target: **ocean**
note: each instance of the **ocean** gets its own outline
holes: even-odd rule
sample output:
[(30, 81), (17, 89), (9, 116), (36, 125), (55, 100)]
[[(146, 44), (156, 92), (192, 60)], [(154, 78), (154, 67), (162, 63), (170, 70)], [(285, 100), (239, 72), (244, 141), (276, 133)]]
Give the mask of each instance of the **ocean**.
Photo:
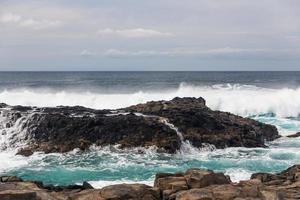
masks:
[[(60, 106), (73, 106), (78, 105), (96, 109), (114, 109), (154, 100), (169, 100), (175, 97), (204, 97), (210, 109), (225, 111), (260, 121), (269, 124), (276, 125), (281, 136), (286, 136), (300, 131), (300, 72), (0, 72), (0, 102), (12, 105), (47, 107)], [(193, 167), (210, 169), (226, 173), (235, 181), (247, 179), (255, 172), (278, 172), (300, 161), (300, 138), (291, 138), (283, 137), (268, 144), (269, 148), (228, 148), (219, 150), (205, 149), (193, 149), (187, 152), (179, 152), (173, 155), (162, 153), (158, 153), (154, 147), (149, 149), (137, 148), (121, 150), (115, 146), (93, 147), (87, 152), (74, 151), (62, 154), (55, 153), (49, 154), (38, 152), (28, 158), (20, 156), (15, 156), (16, 151), (12, 148), (0, 151), (0, 174), (15, 175), (27, 180), (35, 180), (54, 185), (80, 184), (84, 181), (88, 181), (97, 188), (116, 183), (128, 183), (139, 182), (149, 184), (153, 184), (154, 177), (157, 172), (173, 172), (182, 171)], [(0, 145), (6, 142), (7, 138), (3, 136), (4, 128), (0, 129)], [(0, 116), (0, 124), (6, 120)], [(17, 134), (19, 127), (14, 127)]]

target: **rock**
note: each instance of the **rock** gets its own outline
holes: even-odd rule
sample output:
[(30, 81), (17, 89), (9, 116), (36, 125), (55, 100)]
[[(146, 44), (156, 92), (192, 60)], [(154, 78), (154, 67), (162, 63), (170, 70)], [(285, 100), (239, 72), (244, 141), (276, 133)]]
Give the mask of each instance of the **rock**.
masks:
[(221, 185), (213, 186), (212, 190), (213, 196), (216, 198), (214, 199), (231, 200), (241, 195), (242, 192), (240, 188), (234, 186), (229, 184), (225, 184), (227, 185)]
[(187, 189), (188, 189), (187, 182), (186, 184), (186, 179), (183, 177), (177, 177), (167, 176), (169, 177), (158, 178), (155, 180), (155, 184), (154, 187), (158, 187), (159, 189), (163, 191), (164, 190), (178, 190), (178, 188)]
[(194, 169), (190, 169), (185, 173), (185, 177), (189, 188), (201, 188), (206, 187), (212, 185), (229, 184), (231, 183), (230, 178), (226, 176), (222, 173), (215, 173), (212, 171), (208, 170)]
[(102, 188), (100, 192), (100, 195), (103, 200), (124, 200), (126, 199), (131, 200), (159, 200), (160, 198), (160, 194), (158, 190), (156, 190), (149, 186), (141, 184), (122, 184), (118, 185), (115, 185)]
[(270, 141), (279, 137), (277, 130), (274, 126), (261, 123), (247, 118), (243, 118), (229, 113), (224, 112), (214, 111), (207, 107), (203, 98), (175, 98), (170, 101), (154, 101), (118, 110), (95, 110), (77, 106), (73, 107), (40, 108), (2, 105), (0, 110), (7, 119), (9, 126), (14, 126), (19, 118), (23, 117), (27, 119), (15, 130), (21, 132), (26, 128), (26, 134), (16, 135), (12, 142), (20, 140), (26, 141), (27, 146), (19, 151), (18, 154), (26, 156), (30, 156), (34, 151), (44, 151), (45, 153), (60, 152), (66, 152), (78, 148), (81, 150), (87, 150), (93, 144), (100, 146), (107, 145), (114, 145), (119, 144), (121, 148), (141, 147), (157, 146), (161, 152), (175, 153), (180, 147), (182, 142), (173, 126), (177, 127), (182, 134), (184, 140), (187, 140), (196, 147), (202, 147), (206, 144), (213, 144), (216, 148), (235, 147), (265, 147), (265, 141)]
[(32, 149), (25, 148), (21, 148), (23, 149), (18, 150), (17, 155), (19, 155), (26, 156), (26, 157), (30, 156), (34, 153)]
[(290, 138), (295, 138), (300, 137), (300, 132), (297, 132), (297, 133), (290, 135), (286, 136)]
[(203, 147), (203, 144), (207, 143), (215, 145), (216, 148), (235, 147), (243, 146), (246, 147), (265, 147), (264, 141), (270, 141), (279, 138), (277, 130), (274, 126), (267, 125), (247, 118), (243, 118), (226, 112), (213, 111), (206, 106), (204, 98), (175, 98), (170, 101), (154, 101), (129, 107), (130, 108), (124, 109), (129, 112), (139, 112), (144, 114), (160, 116), (168, 119), (170, 123), (174, 124), (182, 133), (185, 140), (189, 140), (195, 147)]
[(277, 175), (266, 173), (256, 173), (251, 175), (251, 179), (257, 179), (264, 183), (267, 182), (271, 181), (278, 180), (281, 178)]
[(3, 176), (1, 177), (0, 178), (0, 182), (21, 182), (24, 181), (20, 178), (15, 176)]
[[(219, 173), (215, 173), (211, 170), (199, 169), (190, 169), (183, 173), (157, 173), (154, 188), (143, 184), (124, 184), (108, 186), (101, 189), (92, 189), (85, 183), (81, 186), (45, 186), (39, 182), (21, 182), (16, 180), (22, 180), (16, 177), (10, 178), (6, 176), (1, 177), (0, 190), (0, 199), (7, 200), (98, 200), (286, 200), (300, 199), (300, 188), (299, 173), (300, 165), (295, 165), (277, 174), (272, 174), (260, 173), (254, 174), (250, 180), (242, 181), (238, 183), (231, 183), (229, 178), (222, 174), (219, 179)], [(193, 183), (190, 188), (187, 182), (193, 177)], [(216, 179), (212, 180), (213, 175)], [(200, 188), (191, 188), (195, 186)], [(206, 179), (210, 181), (202, 181)]]
[(36, 192), (30, 191), (22, 191), (10, 190), (6, 190), (4, 191), (0, 191), (0, 199), (3, 200), (38, 200), (37, 197)]
[(76, 193), (68, 195), (69, 200), (104, 200), (100, 195), (100, 190), (86, 190)]
[(92, 185), (85, 181), (84, 180), (82, 187), (84, 189), (94, 189)]
[(202, 188), (203, 189), (193, 189), (186, 191), (181, 192), (176, 196), (176, 200), (215, 200), (215, 199), (211, 190), (206, 189)]

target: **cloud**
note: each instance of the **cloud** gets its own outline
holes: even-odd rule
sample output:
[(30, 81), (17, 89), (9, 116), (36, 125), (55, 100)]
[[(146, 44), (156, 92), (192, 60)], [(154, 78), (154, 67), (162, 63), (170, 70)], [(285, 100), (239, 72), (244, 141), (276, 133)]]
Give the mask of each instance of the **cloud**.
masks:
[(85, 49), (80, 52), (80, 56), (85, 57), (89, 57), (97, 54), (86, 49)]
[(61, 25), (62, 24), (61, 22), (57, 20), (53, 20), (39, 19), (25, 18), (20, 15), (19, 15), (12, 13), (5, 13), (7, 14), (3, 14), (0, 18), (0, 22), (7, 24), (14, 24), (18, 26), (31, 28), (34, 29), (44, 29), (53, 27), (57, 27)]
[(236, 48), (226, 47), (224, 48), (209, 49), (189, 48), (179, 48), (164, 50), (158, 51), (160, 50), (142, 50), (134, 51), (115, 49), (109, 49), (104, 52), (103, 53), (104, 56), (115, 57), (119, 57), (146, 56), (210, 56), (227, 55), (246, 54), (268, 52), (273, 50), (267, 49), (250, 49)]
[(156, 30), (140, 28), (128, 29), (115, 29), (105, 28), (107, 29), (99, 30), (98, 33), (99, 35), (104, 36), (118, 36), (128, 38), (140, 38), (157, 37), (166, 37), (173, 36), (173, 34), (168, 32), (161, 32)]

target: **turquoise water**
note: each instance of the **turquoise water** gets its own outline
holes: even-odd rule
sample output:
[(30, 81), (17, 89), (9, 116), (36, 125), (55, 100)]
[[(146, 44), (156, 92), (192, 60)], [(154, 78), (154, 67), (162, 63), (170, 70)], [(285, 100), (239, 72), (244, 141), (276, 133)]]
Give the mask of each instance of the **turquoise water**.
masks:
[[(300, 72), (143, 72), (67, 72), (63, 73), (55, 72), (26, 72), (18, 73), (10, 72), (8, 73), (0, 73), (0, 101), (12, 105), (45, 106), (52, 106), (65, 105), (70, 106), (79, 105), (97, 109), (110, 108), (119, 108), (154, 100), (168, 100), (177, 96), (182, 97), (204, 97), (210, 109), (226, 111), (266, 123), (275, 125), (283, 136), (300, 132)], [(300, 164), (300, 138), (288, 138), (284, 137), (269, 144), (269, 148), (254, 148), (250, 149), (242, 148), (227, 148), (223, 150), (194, 149), (190, 151), (173, 155), (157, 153), (155, 149), (137, 149), (121, 150), (115, 147), (92, 148), (87, 152), (74, 151), (64, 154), (50, 154), (36, 153), (28, 158), (20, 156), (15, 156), (16, 149), (0, 151), (0, 174), (16, 175), (28, 180), (35, 180), (42, 181), (48, 184), (63, 185), (81, 183), (88, 180), (96, 187), (123, 182), (140, 182), (152, 184), (156, 172), (172, 172), (183, 171), (191, 167), (206, 168), (226, 173), (235, 181), (247, 179), (255, 172), (278, 172), (294, 164)], [(0, 134), (0, 144), (7, 142), (5, 137)], [(19, 133), (17, 128), (14, 132)]]
[[(194, 167), (211, 169), (225, 173), (231, 176), (234, 181), (248, 179), (252, 173), (259, 172), (278, 172), (300, 161), (300, 138), (282, 138), (269, 144), (270, 148), (227, 148), (223, 150), (200, 150), (194, 149), (194, 151), (185, 153), (179, 153), (174, 155), (157, 153), (155, 148), (149, 149), (137, 148), (133, 149), (121, 150), (113, 146), (100, 148), (98, 147), (93, 147), (87, 152), (74, 151), (64, 154), (50, 154), (36, 153), (28, 159), (20, 156), (13, 158), (25, 161), (12, 169), (5, 170), (7, 174), (17, 175), (27, 180), (36, 180), (43, 181), (47, 184), (63, 185), (81, 183), (87, 180), (97, 187), (101, 187), (108, 184), (123, 182), (144, 182), (151, 185), (154, 177), (157, 172), (173, 172), (182, 171)], [(273, 123), (273, 116), (269, 119), (265, 116), (261, 119)], [(282, 126), (286, 131), (291, 131), (296, 126), (290, 126), (288, 130), (286, 126)]]

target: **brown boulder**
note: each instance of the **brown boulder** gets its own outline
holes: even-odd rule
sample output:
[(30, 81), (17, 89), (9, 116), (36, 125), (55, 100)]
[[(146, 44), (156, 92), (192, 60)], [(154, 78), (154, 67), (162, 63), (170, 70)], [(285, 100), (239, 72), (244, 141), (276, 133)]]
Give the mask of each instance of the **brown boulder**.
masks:
[(160, 194), (159, 190), (143, 184), (120, 184), (118, 185), (114, 185), (102, 188), (100, 192), (100, 198), (101, 196), (103, 200), (126, 200), (124, 199), (133, 200), (159, 200), (160, 198)]
[(185, 177), (189, 188), (201, 188), (206, 187), (212, 185), (229, 184), (231, 183), (230, 178), (226, 176), (222, 173), (214, 173), (213, 171), (200, 169), (190, 169), (185, 173)]
[(32, 191), (23, 190), (25, 191), (20, 190), (16, 191), (17, 190), (7, 190), (3, 191), (0, 191), (0, 199), (3, 200), (38, 200), (37, 197), (36, 192)]
[(193, 189), (181, 192), (176, 196), (176, 200), (215, 200), (215, 199), (213, 195), (212, 191), (207, 189), (202, 188), (200, 189)]
[(175, 190), (177, 191), (181, 189), (188, 189), (187, 182), (186, 184), (186, 180), (183, 176), (181, 177), (175, 177), (169, 176), (167, 177), (159, 178), (155, 180), (155, 184), (154, 187), (156, 187), (160, 189), (161, 190)]

